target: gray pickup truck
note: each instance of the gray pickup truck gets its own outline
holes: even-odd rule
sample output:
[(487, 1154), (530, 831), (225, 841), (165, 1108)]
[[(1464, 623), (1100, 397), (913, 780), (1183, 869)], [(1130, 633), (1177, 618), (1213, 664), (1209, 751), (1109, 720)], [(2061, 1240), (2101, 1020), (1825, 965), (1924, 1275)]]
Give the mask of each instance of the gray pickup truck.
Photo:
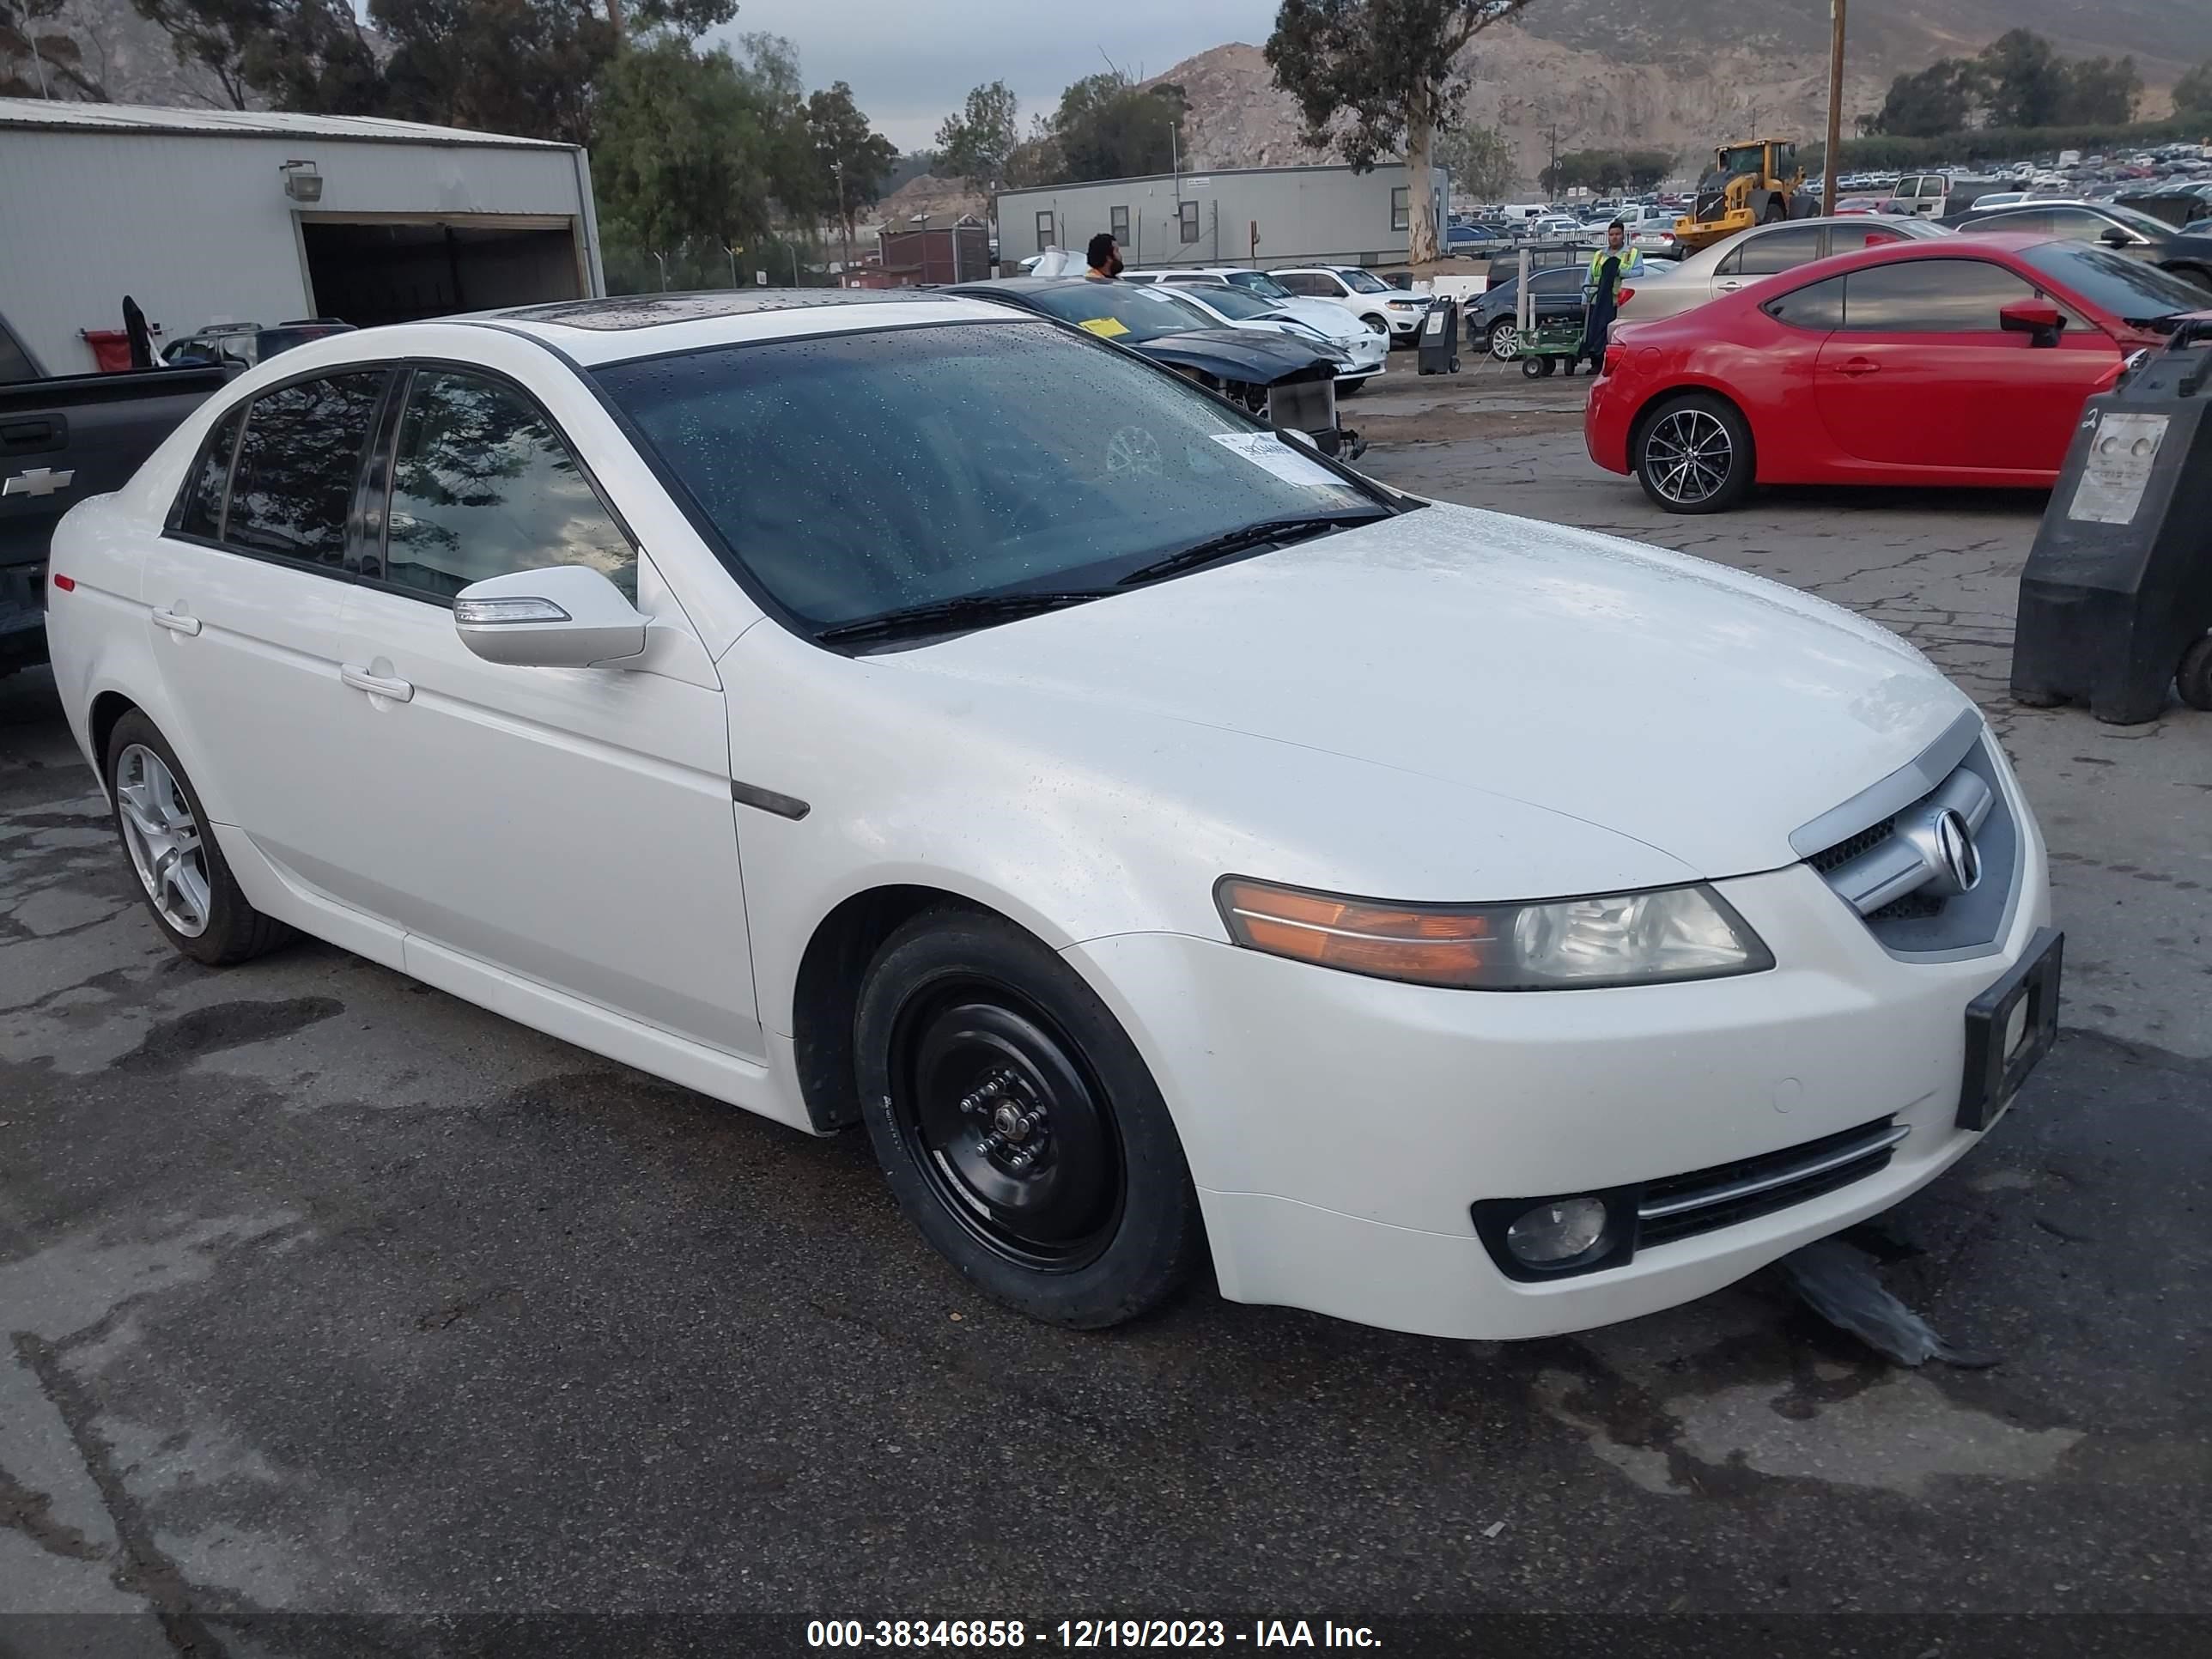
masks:
[(0, 676), (46, 659), (44, 621), (48, 547), (53, 528), (77, 501), (119, 488), (196, 405), (222, 387), (237, 369), (219, 365), (46, 378), (0, 319)]

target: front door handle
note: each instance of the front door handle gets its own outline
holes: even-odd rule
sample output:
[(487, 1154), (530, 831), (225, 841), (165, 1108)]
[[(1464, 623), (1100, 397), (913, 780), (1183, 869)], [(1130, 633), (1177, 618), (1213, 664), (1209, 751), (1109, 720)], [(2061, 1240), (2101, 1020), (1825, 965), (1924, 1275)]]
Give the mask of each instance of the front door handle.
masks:
[(341, 664), (340, 678), (344, 684), (364, 692), (403, 702), (411, 700), (414, 691), (413, 684), (403, 679), (376, 675), (356, 665)]
[(1858, 377), (1879, 372), (1880, 366), (1877, 362), (1862, 356), (1851, 358), (1837, 365), (1838, 372), (1846, 375)]
[(1725, 280), (1714, 284), (1716, 292), (1721, 294), (1727, 294), (1738, 291), (1743, 284), (1739, 281), (1734, 280)]
[(201, 633), (203, 625), (201, 619), (171, 610), (155, 609), (151, 613), (151, 618), (155, 623), (175, 633), (186, 636), (196, 636)]

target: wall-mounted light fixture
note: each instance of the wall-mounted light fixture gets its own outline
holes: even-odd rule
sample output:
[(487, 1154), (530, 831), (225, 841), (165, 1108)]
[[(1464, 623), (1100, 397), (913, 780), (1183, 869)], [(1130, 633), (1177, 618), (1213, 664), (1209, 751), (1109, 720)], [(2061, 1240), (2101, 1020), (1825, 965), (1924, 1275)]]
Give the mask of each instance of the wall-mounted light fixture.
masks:
[(322, 195), (323, 179), (312, 160), (289, 160), (280, 165), (280, 171), (283, 175), (285, 194), (295, 201), (308, 204), (318, 202)]

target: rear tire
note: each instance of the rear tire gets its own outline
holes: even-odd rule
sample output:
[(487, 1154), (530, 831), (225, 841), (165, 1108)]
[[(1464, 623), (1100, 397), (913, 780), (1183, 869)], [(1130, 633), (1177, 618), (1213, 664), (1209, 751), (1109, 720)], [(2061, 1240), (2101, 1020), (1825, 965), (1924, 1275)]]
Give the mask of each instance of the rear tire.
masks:
[(2185, 653), (2176, 676), (2176, 688), (2184, 702), (2196, 709), (2212, 714), (2212, 635), (2196, 641)]
[(1042, 943), (1004, 918), (949, 906), (923, 913), (896, 932), (878, 955), (864, 983), (855, 1023), (862, 1117), (880, 1165), (901, 1208), (939, 1252), (986, 1294), (1033, 1318), (1072, 1328), (1098, 1329), (1140, 1316), (1173, 1296), (1201, 1258), (1205, 1244), (1194, 1189), (1170, 1113), (1140, 1055), (1103, 1003), (1078, 975)]
[(196, 792), (167, 741), (148, 717), (134, 708), (119, 718), (110, 735), (103, 767), (122, 850), (156, 924), (178, 951), (210, 967), (234, 965), (264, 953), (291, 937), (291, 928), (255, 909), (239, 888), (210, 830)]
[(1699, 515), (1727, 510), (1741, 503), (1753, 483), (1755, 462), (1750, 430), (1740, 411), (1724, 400), (1707, 393), (1686, 393), (1668, 399), (1642, 421), (1632, 441), (1631, 464), (1648, 496), (1665, 511)]

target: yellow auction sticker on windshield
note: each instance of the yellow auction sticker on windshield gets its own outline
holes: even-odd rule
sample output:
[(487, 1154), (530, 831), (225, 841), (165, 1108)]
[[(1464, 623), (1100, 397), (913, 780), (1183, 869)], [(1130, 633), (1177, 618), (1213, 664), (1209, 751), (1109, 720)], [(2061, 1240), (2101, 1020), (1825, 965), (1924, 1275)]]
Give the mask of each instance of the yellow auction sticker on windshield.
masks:
[(1130, 330), (1118, 319), (1109, 317), (1083, 320), (1079, 325), (1084, 329), (1103, 337), (1110, 338), (1128, 333)]

